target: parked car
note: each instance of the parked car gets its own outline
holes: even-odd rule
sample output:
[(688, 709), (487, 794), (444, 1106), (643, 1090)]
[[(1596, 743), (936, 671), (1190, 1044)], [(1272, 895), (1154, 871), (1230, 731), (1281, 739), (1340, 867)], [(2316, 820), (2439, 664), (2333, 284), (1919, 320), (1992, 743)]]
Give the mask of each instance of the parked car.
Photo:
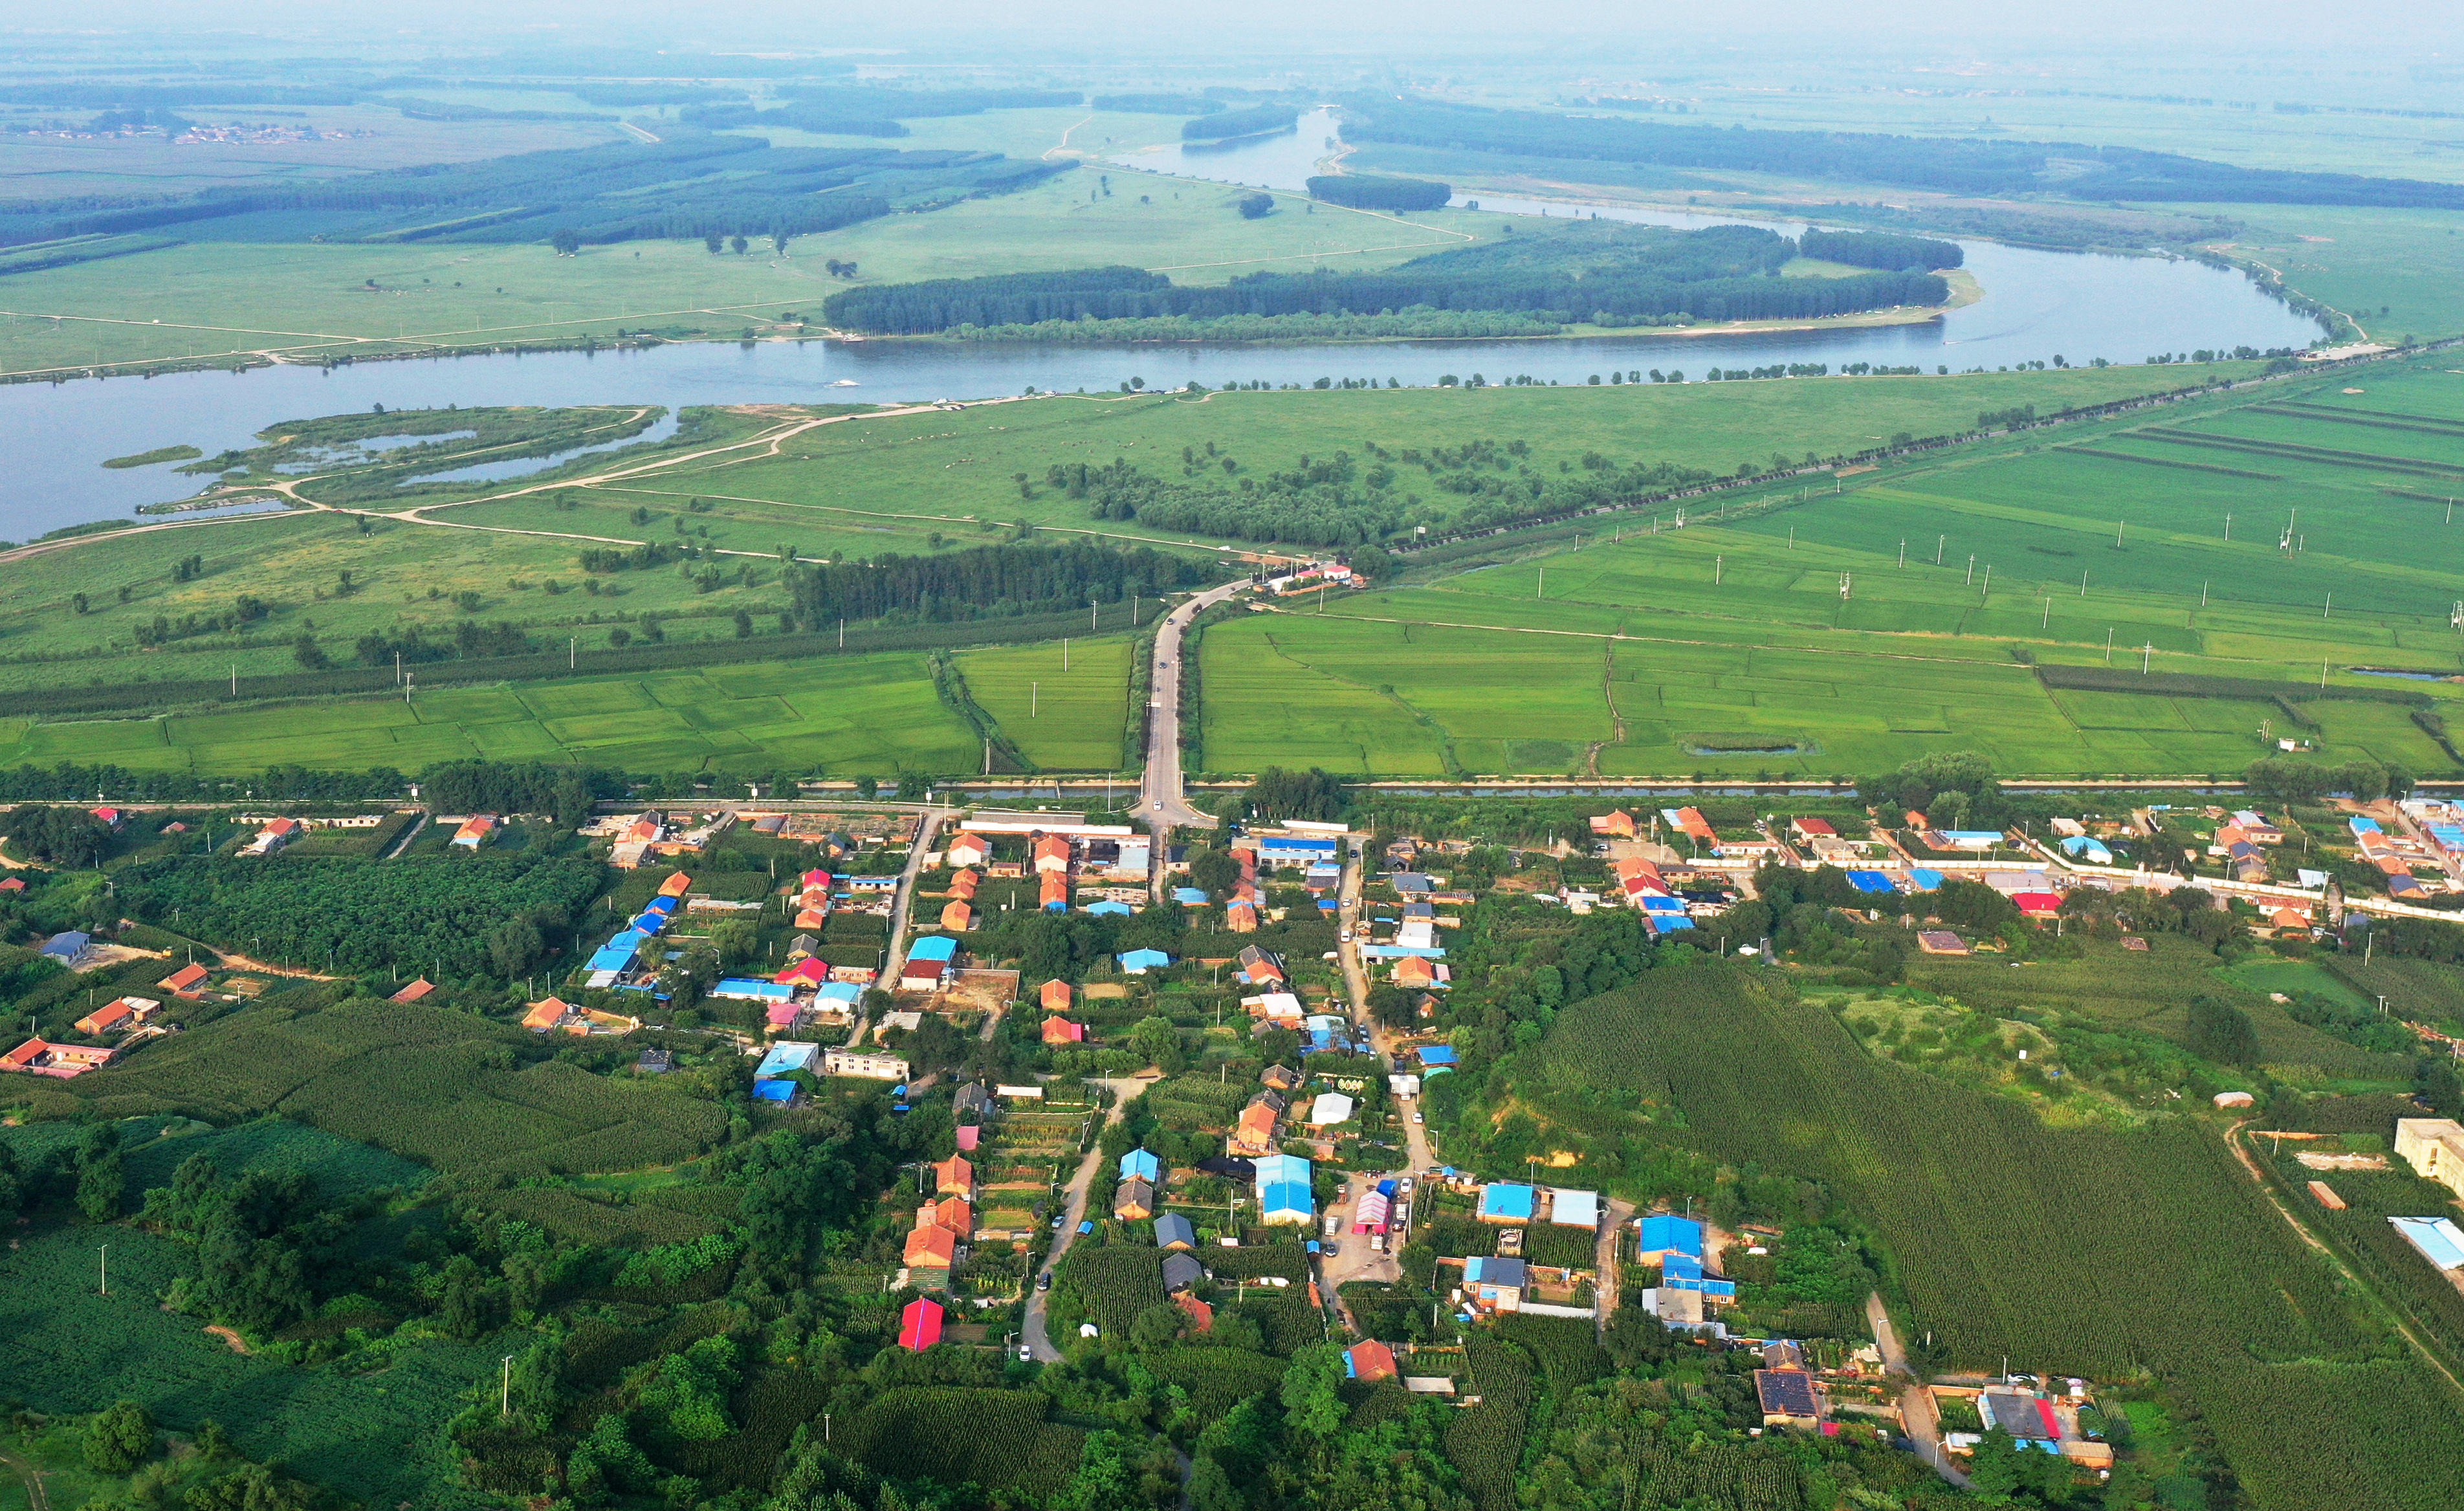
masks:
[(1051, 1287), (1053, 1277), (1051, 1272), (1047, 1270), (1039, 1275), (1037, 1282), (1037, 1288), (1039, 1292), (1048, 1292)]
[(1022, 1362), (1032, 1362), (1033, 1356), (1029, 1346), (1022, 1344), (1018, 1347), (1017, 1357)]
[(1417, 1126), (1425, 1125), (1425, 1117), (1423, 1113), (1416, 1109), (1413, 1114), (1413, 1123)]

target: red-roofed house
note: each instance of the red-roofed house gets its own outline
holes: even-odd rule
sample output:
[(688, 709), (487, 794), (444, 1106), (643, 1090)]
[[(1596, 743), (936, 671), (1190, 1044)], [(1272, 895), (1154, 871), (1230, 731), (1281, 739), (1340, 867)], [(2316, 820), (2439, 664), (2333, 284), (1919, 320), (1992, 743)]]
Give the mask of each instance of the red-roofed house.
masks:
[(1068, 900), (1068, 885), (1066, 872), (1055, 871), (1043, 873), (1039, 886), (1039, 906), (1047, 910), (1066, 909)]
[(1365, 1382), (1394, 1378), (1397, 1371), (1395, 1357), (1387, 1346), (1375, 1340), (1366, 1340), (1346, 1350), (1346, 1371), (1352, 1378)]
[(1047, 836), (1036, 841), (1031, 849), (1033, 867), (1038, 872), (1067, 872), (1070, 862), (1070, 850), (1067, 842), (1057, 837)]
[(1041, 1005), (1046, 1012), (1066, 1012), (1071, 1004), (1073, 999), (1073, 989), (1066, 980), (1054, 978), (1048, 980), (1039, 989)]
[(17, 1071), (62, 1079), (68, 1079), (110, 1063), (121, 1052), (119, 1046), (101, 1047), (51, 1042), (38, 1039), (31, 1039), (5, 1056), (0, 1056), (0, 1071)]
[(11, 876), (0, 880), (0, 894), (15, 894), (25, 890), (28, 885), (22, 877)]
[(1637, 831), (1633, 816), (1619, 808), (1604, 815), (1594, 816), (1588, 821), (1593, 834), (1628, 839), (1636, 838)]
[(150, 999), (123, 996), (96, 1010), (76, 1023), (78, 1032), (91, 1036), (121, 1032), (140, 1025), (161, 1009), (161, 1004)]
[(108, 828), (118, 830), (121, 825), (125, 816), (122, 811), (111, 806), (99, 806), (90, 810), (90, 815)]
[(1190, 1317), (1194, 1333), (1203, 1334), (1210, 1331), (1213, 1318), (1212, 1307), (1195, 1295), (1194, 1291), (1184, 1289), (1174, 1294), (1172, 1301)]
[(773, 978), (774, 982), (792, 985), (817, 985), (831, 979), (832, 966), (818, 956), (808, 955), (777, 974)]
[(941, 929), (953, 931), (963, 931), (972, 927), (972, 909), (970, 903), (955, 900), (946, 904), (940, 914), (939, 925)]
[(530, 1005), (521, 1021), (523, 1026), (535, 1032), (544, 1033), (561, 1028), (579, 1033), (586, 1031), (581, 1014), (577, 1009), (552, 996)]
[(1419, 956), (1406, 956), (1397, 960), (1393, 974), (1394, 983), (1398, 987), (1425, 989), (1435, 984), (1437, 978), (1435, 969), (1431, 962)]
[(990, 858), (991, 846), (987, 840), (974, 834), (961, 834), (950, 843), (945, 852), (945, 862), (955, 866), (971, 866), (984, 864)]
[(973, 900), (979, 887), (980, 875), (973, 869), (962, 869), (954, 874), (947, 888), (949, 895), (964, 900)]
[(825, 927), (827, 922), (825, 910), (808, 908), (798, 913), (793, 923), (793, 927), (799, 930), (814, 930)]
[(2013, 893), (2011, 900), (2026, 917), (2046, 918), (2055, 916), (2059, 912), (2060, 899), (2057, 893), (2036, 891)]
[(956, 1154), (932, 1166), (939, 1193), (958, 1195), (972, 1201), (976, 1193), (976, 1179), (971, 1162)]
[(494, 815), (473, 815), (465, 820), (457, 829), (450, 842), (451, 845), (474, 849), (482, 845), (492, 837), (500, 822)]
[(389, 1001), (406, 1004), (416, 1003), (437, 990), (435, 984), (421, 976), (391, 995)]
[(902, 1309), (899, 1342), (901, 1347), (919, 1352), (941, 1341), (944, 1310), (937, 1303), (919, 1297)]
[(158, 988), (186, 998), (193, 998), (201, 995), (203, 987), (209, 976), (208, 967), (191, 962), (156, 984)]
[(678, 871), (666, 878), (659, 889), (658, 895), (675, 897), (684, 895), (691, 886), (691, 877), (685, 873)]
[(1817, 817), (1805, 816), (1792, 819), (1791, 831), (1796, 838), (1809, 841), (1818, 838), (1837, 838), (1837, 829), (1827, 821)]
[(256, 856), (269, 855), (297, 836), (302, 827), (297, 821), (285, 817), (278, 817), (267, 822), (240, 853)]
[(1236, 900), (1225, 905), (1226, 931), (1238, 933), (1255, 933), (1259, 928), (1258, 911), (1254, 902)]
[(1258, 1102), (1244, 1107), (1232, 1130), (1226, 1135), (1226, 1153), (1234, 1158), (1259, 1158), (1278, 1152), (1274, 1137), (1277, 1115), (1272, 1104)]
[(1041, 1037), (1043, 1042), (1049, 1045), (1084, 1042), (1086, 1033), (1084, 1025), (1063, 1017), (1053, 1016), (1045, 1018), (1042, 1026)]
[(902, 1262), (911, 1269), (937, 1269), (945, 1271), (955, 1265), (957, 1237), (949, 1229), (934, 1225), (915, 1228), (907, 1236), (902, 1254)]

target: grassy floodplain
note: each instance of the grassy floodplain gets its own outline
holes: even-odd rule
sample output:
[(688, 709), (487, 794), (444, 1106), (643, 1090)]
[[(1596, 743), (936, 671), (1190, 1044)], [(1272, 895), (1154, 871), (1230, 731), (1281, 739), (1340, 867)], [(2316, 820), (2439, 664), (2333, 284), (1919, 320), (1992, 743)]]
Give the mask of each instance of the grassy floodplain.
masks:
[(1113, 171), (1108, 197), (1096, 168), (1063, 174), (1018, 193), (967, 200), (929, 214), (897, 215), (794, 239), (787, 253), (710, 254), (699, 240), (622, 242), (561, 257), (547, 245), (192, 242), (11, 275), (0, 289), (0, 376), (111, 364), (181, 361), (280, 350), (295, 359), (614, 337), (621, 331), (677, 337), (780, 333), (796, 329), (791, 314), (818, 322), (822, 301), (850, 282), (826, 271), (827, 261), (854, 262), (865, 284), (1121, 263), (1167, 271), (1177, 282), (1217, 283), (1245, 273), (1330, 264), (1373, 269), (1498, 234), (1510, 217), (1457, 210), (1413, 220), (1307, 203), (1296, 195), (1273, 214), (1246, 220), (1231, 207), (1247, 190)]

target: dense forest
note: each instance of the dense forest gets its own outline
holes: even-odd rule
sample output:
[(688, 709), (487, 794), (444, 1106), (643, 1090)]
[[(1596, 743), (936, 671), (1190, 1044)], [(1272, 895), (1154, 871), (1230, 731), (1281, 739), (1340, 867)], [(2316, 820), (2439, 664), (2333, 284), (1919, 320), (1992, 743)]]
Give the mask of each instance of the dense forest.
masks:
[(1815, 318), (1900, 305), (1937, 306), (1948, 296), (1945, 281), (1929, 273), (1879, 273), (1837, 278), (1782, 278), (1776, 274), (1798, 252), (1796, 242), (1758, 227), (1724, 226), (1689, 230), (1594, 220), (1573, 222), (1544, 235), (1512, 237), (1421, 257), (1381, 273), (1254, 274), (1217, 287), (1177, 287), (1161, 274), (1126, 267), (858, 288), (832, 295), (825, 308), (832, 325), (880, 334), (915, 334), (1060, 319), (1389, 313), (1404, 309), (1525, 311), (1547, 319), (1613, 325), (1670, 321)]
[(1349, 174), (1337, 176), (1311, 176), (1305, 183), (1312, 198), (1353, 208), (1396, 210), (1425, 210), (1444, 208), (1451, 195), (1450, 186), (1433, 181), (1365, 174)]
[(1224, 102), (1200, 96), (1171, 93), (1128, 93), (1093, 96), (1089, 103), (1096, 110), (1124, 113), (1198, 116), (1226, 109)]
[(1867, 268), (1919, 272), (1960, 268), (1964, 262), (1964, 251), (1958, 244), (1937, 239), (1871, 231), (1833, 231), (1809, 229), (1799, 240), (1800, 252), (1805, 257)]
[(924, 620), (945, 619), (960, 611), (1044, 612), (1084, 607), (1091, 601), (1111, 602), (1207, 581), (1207, 574), (1195, 563), (1143, 547), (1116, 551), (1086, 540), (1065, 544), (986, 546), (931, 557), (883, 556), (870, 562), (815, 563), (790, 569), (786, 580), (797, 621), (807, 629), (823, 629), (840, 622), (908, 613)]
[(1963, 140), (1664, 123), (1364, 97), (1345, 103), (1344, 129), (1347, 140), (1631, 164), (1727, 169), (1827, 180), (1899, 185), (1966, 194), (2057, 192), (2075, 199), (2464, 208), (2464, 186), (2343, 174), (2247, 168), (2169, 154), (2066, 143)]
[(1212, 141), (1269, 133), (1293, 128), (1301, 113), (1295, 106), (1264, 104), (1237, 110), (1220, 109), (1186, 122), (1182, 129), (1183, 139), (1193, 141)]
[(1080, 104), (1080, 92), (1023, 89), (918, 90), (847, 84), (786, 86), (777, 92), (784, 106), (761, 109), (733, 94), (725, 101), (698, 100), (680, 113), (681, 120), (715, 130), (749, 126), (789, 128), (819, 134), (897, 137), (909, 135), (902, 119), (933, 119), (979, 114), (987, 110)]
[(1007, 159), (998, 154), (949, 150), (900, 152), (886, 148), (775, 148), (760, 139), (681, 131), (665, 142), (533, 152), (451, 164), (433, 164), (275, 187), (220, 187), (126, 208), (102, 208), (90, 201), (30, 202), (0, 214), (0, 245), (153, 230), (215, 240), (522, 242), (565, 237), (591, 245), (651, 238), (809, 234), (900, 210), (930, 209), (973, 195), (1012, 191), (1066, 169), (1066, 165)]

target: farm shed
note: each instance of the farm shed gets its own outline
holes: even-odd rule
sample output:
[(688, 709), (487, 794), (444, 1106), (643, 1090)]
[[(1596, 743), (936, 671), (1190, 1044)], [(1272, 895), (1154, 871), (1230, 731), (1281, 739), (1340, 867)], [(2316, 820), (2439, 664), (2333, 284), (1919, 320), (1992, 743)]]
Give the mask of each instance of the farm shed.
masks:
[(2387, 1219), (2413, 1247), (2441, 1271), (2453, 1271), (2464, 1267), (2464, 1234), (2452, 1219), (2442, 1216), (2392, 1216)]
[(1155, 1237), (1157, 1248), (1168, 1250), (1186, 1250), (1196, 1248), (1196, 1235), (1188, 1218), (1178, 1214), (1166, 1213), (1155, 1218)]
[(1534, 1186), (1517, 1183), (1491, 1183), (1482, 1188), (1478, 1215), (1482, 1221), (1519, 1223), (1531, 1221), (1535, 1212), (1536, 1193)]
[(1597, 1193), (1587, 1190), (1553, 1188), (1550, 1220), (1552, 1225), (1577, 1228), (1595, 1232), (1598, 1224), (1599, 1209)]
[(1688, 1217), (1671, 1214), (1656, 1214), (1639, 1220), (1639, 1260), (1647, 1263), (1662, 1262), (1671, 1253), (1700, 1259), (1704, 1246), (1704, 1229), (1702, 1223)]
[(943, 1306), (932, 1300), (919, 1297), (908, 1304), (901, 1312), (899, 1346), (912, 1351), (919, 1352), (941, 1341), (944, 1314)]

